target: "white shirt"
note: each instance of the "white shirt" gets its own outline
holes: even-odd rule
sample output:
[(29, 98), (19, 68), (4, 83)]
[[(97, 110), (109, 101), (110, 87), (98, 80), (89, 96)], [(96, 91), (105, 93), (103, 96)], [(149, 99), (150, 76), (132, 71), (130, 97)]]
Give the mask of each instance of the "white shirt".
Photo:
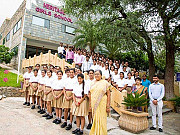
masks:
[(64, 80), (63, 79), (59, 80), (58, 79), (54, 79), (53, 84), (52, 82), (51, 88), (54, 89), (59, 90), (64, 88)]
[(115, 75), (114, 71), (109, 70), (111, 71), (110, 72), (111, 78)]
[[(80, 97), (82, 97), (83, 85), (84, 84), (79, 84), (79, 83), (75, 85), (73, 89), (73, 92), (71, 92), (75, 94), (75, 96)], [(87, 90), (85, 90), (85, 85), (84, 87), (84, 94), (88, 94)]]
[(115, 82), (119, 81), (117, 80), (120, 79), (120, 75), (119, 74), (115, 75), (115, 73), (112, 77), (112, 80)]
[(54, 80), (54, 79), (51, 75), (50, 79), (48, 76), (45, 81), (45, 85), (51, 87), (52, 84)]
[(29, 79), (33, 76), (34, 76), (33, 72), (28, 73), (27, 71), (23, 76), (23, 78)]
[(127, 77), (128, 72), (126, 71), (124, 72), (123, 70), (125, 80)]
[(62, 79), (67, 79), (67, 74), (65, 72), (62, 77)]
[(46, 79), (47, 77), (46, 76), (44, 77), (41, 76), (39, 79), (38, 83), (41, 84), (45, 84)]
[(123, 87), (127, 84), (126, 79), (123, 78), (122, 80), (120, 79), (117, 80), (117, 83), (118, 87)]
[(94, 80), (95, 82), (95, 79), (91, 80), (89, 79), (85, 81), (85, 87), (86, 93), (89, 93), (91, 84)]
[(149, 90), (149, 96), (152, 102), (155, 98), (159, 103), (160, 99), (161, 101), (164, 96), (165, 92), (164, 85), (160, 83), (154, 84), (156, 83), (152, 83), (151, 85), (150, 83)]
[(118, 74), (120, 74), (120, 72), (123, 72), (122, 68), (119, 68), (118, 70)]
[(82, 71), (86, 71), (91, 69), (90, 68), (92, 64), (90, 61), (84, 61), (82, 65)]
[(32, 75), (34, 76), (31, 76), (30, 80), (28, 81), (32, 83), (33, 82), (37, 82), (38, 84), (39, 78), (38, 74), (37, 76)]
[(63, 53), (64, 47), (60, 47), (62, 46), (58, 47), (58, 53)]
[(131, 76), (131, 79), (127, 78), (126, 81), (128, 85), (126, 86), (131, 86), (131, 88), (134, 83), (135, 85), (135, 81)]
[(55, 80), (56, 79), (58, 78), (57, 74), (54, 72), (53, 71), (52, 76)]
[(38, 72), (38, 76), (41, 77), (41, 70), (39, 68)]
[(65, 89), (73, 89), (76, 85), (78, 83), (76, 78), (78, 77), (74, 78), (76, 77), (72, 78), (68, 77), (70, 78), (65, 79), (64, 81), (64, 85)]
[(95, 72), (98, 68), (97, 65), (91, 65), (90, 69), (93, 69)]
[(129, 67), (127, 67), (126, 70), (128, 73), (131, 72), (131, 68)]
[(84, 58), (83, 57), (82, 55), (77, 54), (74, 60), (76, 65), (77, 64), (83, 63)]
[(107, 70), (103, 70), (102, 73), (105, 77), (105, 79), (107, 79), (111, 76), (110, 75), (108, 68)]

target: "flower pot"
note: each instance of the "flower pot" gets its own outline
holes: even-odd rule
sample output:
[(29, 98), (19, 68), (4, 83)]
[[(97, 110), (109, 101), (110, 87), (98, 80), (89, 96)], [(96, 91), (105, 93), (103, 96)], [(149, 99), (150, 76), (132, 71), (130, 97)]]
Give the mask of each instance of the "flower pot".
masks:
[(176, 112), (179, 113), (180, 113), (180, 107), (178, 106), (176, 106)]
[(122, 110), (121, 113), (122, 113), (120, 117), (118, 122), (120, 127), (121, 128), (130, 132), (134, 133), (138, 133), (142, 132), (148, 128), (148, 118), (147, 120), (148, 113), (142, 112), (140, 112), (140, 111), (136, 113), (131, 111), (132, 110)]

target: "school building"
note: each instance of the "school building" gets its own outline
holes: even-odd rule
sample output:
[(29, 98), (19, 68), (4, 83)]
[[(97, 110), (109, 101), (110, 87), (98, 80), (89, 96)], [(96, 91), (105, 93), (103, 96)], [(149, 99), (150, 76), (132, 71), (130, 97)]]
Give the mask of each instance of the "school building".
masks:
[(65, 45), (73, 45), (73, 40), (75, 36), (74, 32), (73, 32), (77, 27), (78, 26), (74, 23), (78, 20), (74, 17), (66, 14), (62, 9), (62, 7), (57, 7), (57, 6), (42, 0), (39, 0), (34, 3), (30, 3), (30, 9), (27, 5), (27, 1), (25, 0), (23, 2), (18, 9), (14, 14), (11, 19), (7, 19), (5, 20), (0, 28), (0, 44), (10, 48), (11, 51), (16, 50), (18, 50), (18, 55), (14, 58), (13, 59), (11, 63), (13, 67), (17, 69), (21, 64), (22, 59), (32, 57), (35, 55), (39, 55), (41, 52), (46, 53), (47, 53), (50, 49), (52, 53), (56, 53), (60, 42), (61, 42)]

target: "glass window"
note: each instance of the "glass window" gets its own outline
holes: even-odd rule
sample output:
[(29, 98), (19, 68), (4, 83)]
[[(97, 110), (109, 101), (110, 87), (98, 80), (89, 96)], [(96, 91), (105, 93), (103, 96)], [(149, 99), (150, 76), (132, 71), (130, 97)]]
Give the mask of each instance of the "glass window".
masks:
[(50, 20), (45, 19), (34, 16), (33, 17), (32, 24), (38, 25), (44, 27), (44, 28), (48, 28), (49, 30), (50, 26)]
[(15, 34), (21, 27), (21, 18), (15, 25), (13, 29), (13, 34)]
[(62, 32), (66, 33), (65, 32), (65, 30), (66, 28), (64, 24), (62, 24)]
[(44, 22), (45, 20), (44, 25), (44, 27), (49, 29), (50, 27), (50, 20), (45, 19)]
[(8, 33), (6, 37), (6, 43), (10, 38), (10, 33)]
[(74, 31), (76, 29), (68, 26), (66, 26), (66, 32), (65, 30), (66, 33), (75, 34)]
[(21, 18), (17, 24), (17, 30), (19, 30), (21, 26)]

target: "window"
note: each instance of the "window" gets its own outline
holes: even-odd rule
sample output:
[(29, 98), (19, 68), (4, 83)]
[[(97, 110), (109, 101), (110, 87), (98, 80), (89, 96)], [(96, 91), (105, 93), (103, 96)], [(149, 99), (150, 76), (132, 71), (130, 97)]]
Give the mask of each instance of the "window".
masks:
[(9, 32), (6, 37), (6, 43), (10, 38), (10, 32)]
[(50, 20), (45, 19), (34, 16), (33, 17), (32, 24), (38, 25), (44, 27), (44, 28), (48, 28), (49, 30), (50, 26)]
[(0, 32), (0, 41), (2, 38), (2, 34)]
[(5, 44), (6, 40), (4, 37), (3, 42), (3, 46)]
[(15, 34), (21, 27), (21, 18), (15, 25), (13, 29), (13, 34)]
[(74, 30), (75, 32), (75, 28), (67, 26), (63, 24), (62, 25), (62, 32), (75, 35)]

